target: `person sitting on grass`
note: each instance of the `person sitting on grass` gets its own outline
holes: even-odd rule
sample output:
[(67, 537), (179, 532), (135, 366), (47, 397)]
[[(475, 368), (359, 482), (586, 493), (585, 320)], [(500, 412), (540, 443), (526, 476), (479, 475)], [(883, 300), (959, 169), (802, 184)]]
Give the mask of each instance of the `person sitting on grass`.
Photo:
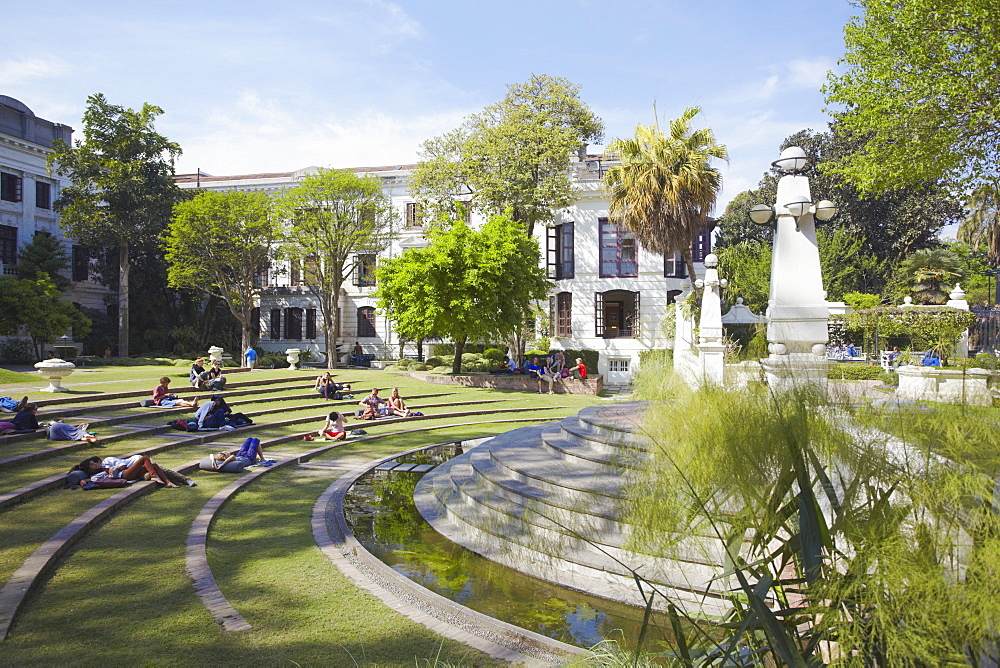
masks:
[(201, 381), (200, 379), (202, 374), (205, 373), (204, 362), (204, 358), (198, 357), (192, 365), (189, 372), (189, 381), (192, 387), (202, 389)]
[(388, 409), (391, 414), (401, 417), (406, 417), (410, 414), (410, 410), (406, 406), (404, 401), (399, 394), (398, 388), (394, 387), (388, 400)]
[(343, 391), (350, 391), (350, 384), (340, 384), (334, 381), (330, 372), (327, 372), (322, 375), (317, 377), (314, 389), (327, 400), (333, 399), (338, 400), (343, 398)]
[(195, 413), (194, 417), (197, 421), (198, 429), (219, 429), (224, 425), (228, 406), (220, 395), (212, 395), (206, 402), (201, 405)]
[(319, 439), (338, 441), (346, 439), (346, 430), (344, 426), (345, 417), (337, 411), (334, 411), (329, 414), (323, 427), (318, 433)]
[(185, 400), (178, 398), (176, 394), (170, 393), (169, 386), (171, 379), (165, 376), (160, 378), (160, 383), (153, 391), (153, 401), (154, 405), (166, 408), (179, 407), (189, 407), (198, 408), (198, 403), (197, 397), (194, 401)]
[(200, 387), (208, 391), (224, 391), (227, 379), (223, 374), (221, 360), (213, 360), (211, 368), (200, 374), (199, 379)]
[(28, 402), (9, 422), (15, 425), (15, 433), (29, 433), (38, 430), (40, 426), (37, 420), (38, 405)]
[(59, 420), (54, 420), (49, 423), (48, 432), (48, 438), (51, 440), (74, 441), (85, 441), (91, 443), (97, 443), (99, 440), (96, 435), (88, 433), (89, 423), (83, 423), (76, 425), (70, 425)]
[(248, 437), (238, 451), (221, 452), (213, 455), (213, 468), (220, 469), (230, 462), (236, 461), (242, 463), (244, 468), (258, 462), (264, 461), (265, 457), (260, 444), (260, 439), (252, 437)]
[(379, 388), (373, 388), (370, 395), (367, 396), (359, 402), (359, 405), (365, 407), (360, 416), (363, 419), (374, 419), (379, 416), (388, 414), (388, 408), (382, 407), (386, 403), (385, 399), (378, 396)]

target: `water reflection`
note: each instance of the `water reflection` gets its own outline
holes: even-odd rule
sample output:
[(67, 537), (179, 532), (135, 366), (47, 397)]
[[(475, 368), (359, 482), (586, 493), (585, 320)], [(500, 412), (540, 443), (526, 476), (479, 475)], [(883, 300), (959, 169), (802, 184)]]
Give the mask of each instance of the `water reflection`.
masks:
[[(414, 490), (423, 473), (379, 471), (369, 473), (357, 482), (344, 501), (346, 518), (359, 541), (378, 558), (395, 570), (432, 591), (480, 612), (571, 644), (588, 647), (604, 639), (636, 641), (643, 611), (570, 590), (530, 577), (485, 559), (449, 541), (426, 524), (413, 504)], [(403, 463), (438, 465), (469, 448), (467, 443), (436, 448), (397, 460)], [(658, 617), (644, 647), (651, 649), (670, 623)]]

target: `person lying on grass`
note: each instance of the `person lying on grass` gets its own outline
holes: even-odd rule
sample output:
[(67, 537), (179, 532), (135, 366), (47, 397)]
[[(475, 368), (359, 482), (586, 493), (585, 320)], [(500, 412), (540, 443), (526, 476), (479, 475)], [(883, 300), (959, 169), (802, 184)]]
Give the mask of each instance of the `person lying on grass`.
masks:
[(158, 386), (154, 388), (152, 396), (154, 405), (167, 408), (176, 407), (189, 407), (198, 408), (198, 398), (193, 401), (189, 401), (178, 398), (176, 394), (170, 393), (169, 388), (170, 378), (165, 376), (160, 378), (160, 382)]
[(57, 419), (50, 422), (48, 426), (48, 438), (51, 440), (76, 441), (84, 441), (96, 444), (99, 440), (97, 436), (88, 432), (89, 423), (83, 423), (76, 425), (71, 425), (63, 422)]
[(213, 455), (213, 468), (218, 469), (233, 461), (238, 461), (244, 464), (245, 467), (258, 462), (264, 461), (265, 457), (260, 444), (260, 439), (249, 436), (238, 451), (233, 451), (221, 452)]
[[(142, 480), (147, 473), (151, 481), (168, 488), (175, 488), (179, 486), (169, 480), (163, 468), (147, 456), (141, 455), (134, 455), (127, 458), (121, 458), (110, 456), (102, 460), (98, 457), (94, 456), (85, 460), (70, 472), (81, 471), (90, 477), (88, 481), (100, 483), (105, 481), (122, 480), (129, 481)], [(81, 480), (80, 485), (87, 484)]]

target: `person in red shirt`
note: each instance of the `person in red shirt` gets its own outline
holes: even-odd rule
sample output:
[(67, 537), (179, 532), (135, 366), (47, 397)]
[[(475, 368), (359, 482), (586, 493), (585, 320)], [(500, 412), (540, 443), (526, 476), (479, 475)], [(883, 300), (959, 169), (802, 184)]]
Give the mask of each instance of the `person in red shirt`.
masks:
[(587, 368), (582, 359), (580, 358), (575, 358), (576, 365), (568, 370), (569, 372), (574, 374), (574, 377), (583, 380), (587, 379)]

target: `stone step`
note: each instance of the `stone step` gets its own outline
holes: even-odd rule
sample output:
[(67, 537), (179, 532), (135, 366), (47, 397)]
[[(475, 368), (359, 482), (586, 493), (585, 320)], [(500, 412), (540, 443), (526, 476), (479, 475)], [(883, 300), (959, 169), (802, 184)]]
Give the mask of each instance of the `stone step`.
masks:
[(568, 457), (573, 457), (599, 463), (636, 469), (645, 457), (644, 451), (636, 449), (609, 445), (598, 440), (582, 439), (572, 437), (561, 422), (559, 425), (550, 426), (543, 431), (541, 437), (544, 444)]

